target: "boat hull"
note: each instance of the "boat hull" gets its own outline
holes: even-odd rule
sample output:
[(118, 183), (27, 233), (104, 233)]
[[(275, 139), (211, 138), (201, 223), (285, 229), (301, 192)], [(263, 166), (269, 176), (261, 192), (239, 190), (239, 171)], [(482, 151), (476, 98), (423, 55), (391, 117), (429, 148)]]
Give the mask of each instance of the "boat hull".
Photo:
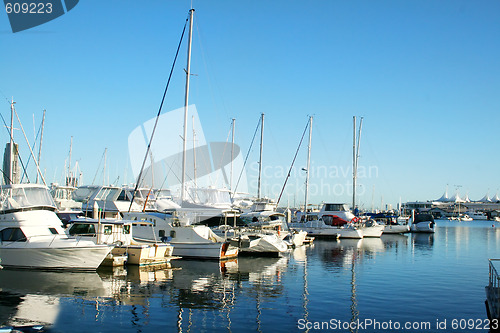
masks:
[(173, 253), (174, 256), (179, 256), (183, 258), (195, 258), (220, 259), (226, 259), (233, 258), (238, 256), (238, 248), (231, 246), (228, 242), (222, 243), (219, 242), (215, 243), (207, 243), (209, 242), (201, 243), (177, 242), (171, 242), (174, 248)]
[(277, 254), (286, 251), (288, 247), (286, 243), (275, 235), (257, 235), (254, 237), (250, 236), (250, 237), (241, 239), (241, 244), (240, 251), (243, 255), (243, 253), (248, 253), (257, 254), (262, 253)]
[(74, 247), (10, 247), (6, 246), (0, 247), (0, 256), (3, 267), (57, 270), (96, 270), (114, 246), (104, 245), (93, 245), (95, 246), (83, 247), (76, 246)]
[(313, 221), (305, 223), (293, 223), (289, 226), (297, 230), (302, 230), (307, 232), (308, 236), (321, 237), (346, 238), (359, 239), (363, 238), (363, 234), (361, 230), (355, 228), (347, 227), (338, 227), (326, 225), (317, 221)]
[(407, 225), (385, 225), (383, 232), (385, 234), (391, 234), (406, 233), (410, 231), (410, 227)]
[(424, 222), (420, 222), (412, 224), (410, 229), (412, 233), (413, 232), (430, 233), (434, 233), (435, 231), (435, 222), (427, 221), (422, 221)]

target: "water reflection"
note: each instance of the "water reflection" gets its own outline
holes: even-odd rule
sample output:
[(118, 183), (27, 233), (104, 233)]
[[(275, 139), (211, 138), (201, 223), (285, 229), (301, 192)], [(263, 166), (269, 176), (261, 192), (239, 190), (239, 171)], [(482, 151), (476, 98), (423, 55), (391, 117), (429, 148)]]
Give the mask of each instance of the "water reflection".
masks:
[(434, 234), (432, 233), (414, 233), (411, 235), (411, 239), (412, 245), (414, 250), (417, 250), (423, 252), (428, 252), (432, 250), (434, 243)]
[(95, 297), (106, 295), (107, 291), (101, 279), (97, 273), (50, 272), (2, 269), (0, 273), (0, 326), (7, 326), (40, 325), (48, 326), (53, 325), (59, 315), (60, 307), (60, 300), (63, 296), (86, 297), (90, 296)]

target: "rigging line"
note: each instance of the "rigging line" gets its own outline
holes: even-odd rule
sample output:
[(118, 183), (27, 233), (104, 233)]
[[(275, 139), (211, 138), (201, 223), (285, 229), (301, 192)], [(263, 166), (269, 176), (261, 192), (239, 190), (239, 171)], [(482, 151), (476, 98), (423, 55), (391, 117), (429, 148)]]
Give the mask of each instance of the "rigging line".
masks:
[(0, 169), (0, 171), (3, 175), (9, 182), (10, 183), (12, 183), (12, 181), (9, 177), (3, 170), (4, 169)]
[(294, 157), (288, 173), (286, 178), (280, 194), (276, 203), (276, 205), (277, 207), (279, 203), (285, 188), (289, 177), (290, 177), (292, 169), (299, 151), (304, 137), (309, 126), (309, 119), (305, 128)]
[(232, 199), (234, 199), (234, 195), (237, 191), (238, 186), (243, 173), (244, 172), (247, 161), (252, 147), (258, 130), (261, 125), (261, 119), (259, 116), (259, 120), (252, 139), (251, 143), (246, 155), (244, 163), (237, 182), (234, 190), (232, 194)]
[[(29, 176), (28, 178), (26, 167), (24, 165), (23, 161), (21, 157), (22, 156), (18, 154), (18, 157), (20, 162), (23, 169), (23, 174), (26, 174), (27, 179), (28, 183), (30, 183)], [(9, 127), (5, 121), (5, 120), (2, 114), (0, 112), (0, 116), (4, 125), (5, 128), (7, 129)], [(9, 179), (9, 182), (12, 183), (12, 181), (13, 180)], [(9, 136), (14, 134), (10, 133), (9, 132)]]
[(97, 169), (92, 182), (91, 185), (94, 185), (94, 183), (96, 179), (98, 172), (100, 168), (100, 166), (103, 160), (104, 156), (104, 155), (106, 152), (105, 150), (102, 156), (101, 155), (101, 159), (100, 161)]
[(128, 211), (130, 212), (132, 205), (133, 201), (135, 198), (135, 193), (140, 184), (139, 183), (141, 180), (142, 175), (145, 164), (148, 158), (149, 152), (151, 147), (151, 143), (154, 135), (161, 112), (166, 95), (171, 79), (175, 65), (180, 49), (187, 24), (189, 20), (189, 15), (184, 25), (174, 59), (168, 79), (166, 85), (162, 99), (159, 108), (156, 118), (155, 123), (152, 130), (150, 138), (145, 155), (141, 168), (139, 175), (137, 178), (136, 186), (131, 199), (130, 204)]
[[(206, 74), (206, 78), (208, 82), (208, 86), (210, 93), (211, 100), (216, 111), (216, 115), (219, 122), (223, 122), (223, 119), (221, 119), (220, 114), (221, 113), (227, 117), (229, 117), (227, 110), (226, 104), (223, 97), (223, 94), (221, 94), (218, 82), (215, 76), (212, 78), (211, 72), (216, 72), (212, 70), (211, 63), (208, 52), (205, 51), (203, 43), (203, 36), (199, 27), (199, 14), (198, 19), (194, 22), (198, 36), (197, 40), (200, 48), (200, 52)], [(220, 99), (220, 104), (216, 99), (216, 98)]]
[(45, 186), (47, 186), (45, 179), (37, 162), (34, 157), (34, 153), (29, 144), (29, 142), (18, 114), (16, 109), (14, 107), (14, 112), (19, 123), (21, 130), (26, 141), (26, 143), (29, 149), (30, 149), (30, 153), (33, 157), (34, 162), (36, 166), (37, 172), (37, 174), (39, 174), (42, 181)]
[[(41, 124), (36, 135), (34, 139), (33, 145), (32, 146), (32, 150), (34, 150), (36, 145), (36, 142), (40, 133), (41, 129)], [(31, 159), (31, 155), (30, 155), (27, 162), (26, 167), (26, 169), (29, 165)], [(25, 175), (27, 176), (24, 172), (23, 175), (21, 179), (21, 184), (23, 180)]]
[[(230, 136), (232, 131), (232, 122), (230, 125), (230, 129), (228, 133), (224, 147), (223, 152), (220, 159), (219, 165), (222, 172), (220, 173), (224, 173), (223, 166), (224, 159), (229, 141)], [(219, 180), (219, 173), (216, 174), (216, 179), (215, 184), (217, 184)], [(232, 163), (232, 162), (233, 161), (229, 162)], [(234, 147), (233, 148), (234, 150)]]

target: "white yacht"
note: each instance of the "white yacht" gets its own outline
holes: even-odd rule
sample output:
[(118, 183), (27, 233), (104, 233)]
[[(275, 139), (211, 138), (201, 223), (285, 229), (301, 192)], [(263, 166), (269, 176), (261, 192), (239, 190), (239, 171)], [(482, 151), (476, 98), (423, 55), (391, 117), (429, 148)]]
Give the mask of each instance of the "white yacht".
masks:
[(486, 214), (482, 212), (478, 211), (469, 211), (465, 213), (474, 220), (487, 220), (488, 218)]
[[(337, 216), (342, 219), (349, 222), (356, 216), (349, 210), (349, 205), (342, 203), (324, 203), (321, 208), (319, 212), (311, 212), (313, 213), (308, 212), (307, 214), (308, 216), (312, 214), (317, 215), (318, 218), (320, 218), (324, 215), (328, 215)], [(300, 221), (301, 217), (304, 213), (297, 212), (297, 220)]]
[(367, 237), (380, 238), (383, 232), (384, 232), (385, 226), (376, 222), (374, 219), (370, 219), (366, 220), (360, 220), (353, 224), (355, 225), (360, 229), (363, 235), (363, 237)]
[(231, 244), (223, 238), (218, 236), (208, 227), (204, 225), (192, 225), (182, 224), (176, 217), (169, 213), (151, 212), (131, 212), (129, 213), (124, 213), (124, 218), (138, 222), (142, 221), (151, 222), (153, 227), (146, 223), (134, 223), (133, 228), (134, 238), (139, 241), (167, 241), (174, 246), (173, 255), (185, 258), (196, 258), (225, 259), (237, 257), (238, 253), (238, 247)]
[(411, 232), (434, 233), (435, 231), (435, 224), (433, 216), (430, 214), (422, 214), (412, 213), (412, 216), (409, 221), (410, 226), (410, 230)]
[(306, 231), (309, 236), (322, 237), (345, 238), (350, 238), (359, 239), (363, 238), (363, 232), (357, 227), (343, 219), (342, 219), (335, 215), (323, 215), (319, 219), (317, 215), (309, 215), (308, 213), (307, 218), (304, 214), (299, 221), (290, 223), (289, 227), (293, 229)]
[(57, 208), (46, 186), (31, 184), (13, 184), (0, 186), (0, 259), (4, 267), (52, 269), (95, 270), (103, 261), (115, 245), (96, 245), (93, 241), (79, 240), (66, 236), (62, 224), (55, 212)]

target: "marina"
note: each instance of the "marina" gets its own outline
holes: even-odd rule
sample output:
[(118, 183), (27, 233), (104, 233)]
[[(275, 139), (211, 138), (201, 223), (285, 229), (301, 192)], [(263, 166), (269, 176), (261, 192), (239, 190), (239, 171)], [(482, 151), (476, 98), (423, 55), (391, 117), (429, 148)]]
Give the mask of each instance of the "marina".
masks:
[[(379, 332), (388, 331), (374, 327), (372, 322), (409, 324), (421, 327), (412, 331), (439, 332), (446, 325), (447, 329), (471, 320), (482, 329), (487, 323), (485, 287), (488, 283), (488, 258), (496, 256), (500, 248), (500, 222), (474, 221), (464, 224), (451, 221), (438, 220), (435, 234), (384, 235), (380, 238), (325, 240), (315, 240), (312, 245), (289, 250), (280, 257), (242, 257), (229, 261), (173, 260), (168, 268), (132, 266), (100, 269), (92, 273), (51, 272), (0, 270), (1, 300), (1, 325), (15, 325), (43, 324), (53, 332), (105, 332), (118, 329), (122, 332), (153, 332), (158, 330), (174, 332), (223, 331), (227, 332), (310, 331), (312, 325), (329, 325), (330, 329), (353, 322), (372, 323), (358, 330), (340, 329), (340, 331)], [(35, 305), (38, 311), (30, 311)]]
[[(0, 88), (6, 102), (0, 111), (6, 135), (0, 137), (0, 146), (5, 143), (0, 175), (0, 332), (450, 332), (450, 331), (500, 331), (500, 188), (497, 188), (497, 4), (490, 0), (475, 6), (460, 0), (456, 3), (362, 5), (318, 0), (314, 5), (297, 2), (199, 4), (152, 2), (148, 8), (61, 0), (61, 9), (28, 14), (26, 4), (5, 4), (13, 34), (56, 20), (39, 33), (0, 36), (11, 51), (2, 53), (6, 86)], [(457, 124), (469, 124), (467, 138), (455, 141)], [(37, 130), (34, 112), (43, 107), (43, 116)], [(439, 199), (421, 200), (446, 189)], [(488, 161), (466, 158), (472, 152)], [(223, 79), (220, 87), (211, 70)], [(210, 63), (209, 53), (215, 53), (215, 65)]]

